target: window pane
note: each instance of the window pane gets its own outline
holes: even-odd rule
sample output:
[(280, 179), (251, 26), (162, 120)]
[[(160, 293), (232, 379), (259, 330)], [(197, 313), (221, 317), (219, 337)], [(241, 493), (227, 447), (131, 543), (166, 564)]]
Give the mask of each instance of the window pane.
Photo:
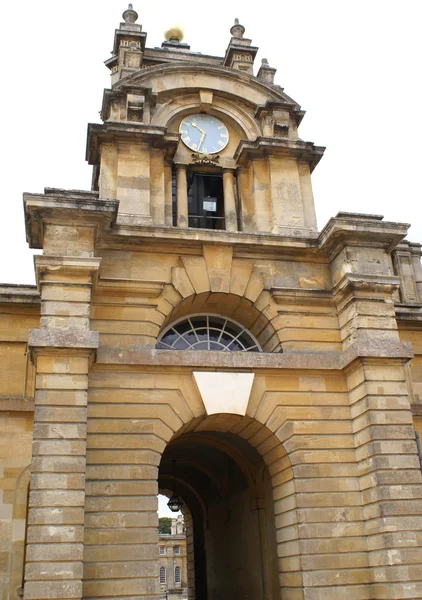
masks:
[(229, 319), (212, 315), (195, 315), (176, 324), (165, 331), (157, 343), (157, 349), (194, 350), (235, 351), (242, 351), (259, 352), (260, 349), (257, 343), (248, 331)]
[(160, 570), (160, 574), (159, 578), (160, 580), (160, 584), (165, 584), (166, 582), (166, 574), (165, 567), (161, 567)]

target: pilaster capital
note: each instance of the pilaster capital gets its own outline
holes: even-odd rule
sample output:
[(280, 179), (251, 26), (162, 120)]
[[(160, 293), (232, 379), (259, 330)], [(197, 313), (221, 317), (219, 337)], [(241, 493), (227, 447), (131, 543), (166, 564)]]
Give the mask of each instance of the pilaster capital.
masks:
[(371, 338), (364, 332), (358, 332), (353, 343), (349, 345), (347, 349), (342, 352), (341, 359), (342, 367), (347, 373), (354, 370), (364, 364), (382, 364), (386, 365), (394, 363), (403, 365), (409, 362), (414, 356), (412, 344), (408, 342), (401, 342), (397, 341)]
[(101, 124), (89, 124), (88, 127), (86, 158), (89, 164), (97, 165), (100, 161), (101, 149), (102, 143), (117, 143), (122, 142), (138, 144), (143, 143), (150, 147), (160, 148), (165, 149), (169, 158), (172, 158), (177, 148), (180, 138), (180, 133), (167, 132), (166, 127), (157, 126), (153, 125), (133, 122), (108, 122)]
[(367, 297), (373, 299), (376, 294), (390, 296), (399, 288), (400, 282), (400, 277), (383, 275), (372, 275), (352, 273), (346, 273), (340, 281), (333, 287), (333, 298), (338, 305), (350, 297)]
[(99, 347), (99, 333), (95, 331), (76, 329), (56, 329), (41, 328), (39, 329), (30, 329), (28, 345), (33, 364), (37, 365), (37, 357), (41, 355), (56, 355), (88, 358), (91, 362), (95, 361), (97, 348)]
[(326, 254), (331, 262), (337, 256), (342, 249), (348, 246), (353, 247), (365, 247), (376, 249), (382, 249), (389, 252), (399, 244), (405, 237), (410, 226), (406, 223), (384, 222), (382, 215), (370, 215), (340, 212), (335, 217), (330, 219), (319, 235), (319, 246)]
[[(101, 261), (101, 258), (91, 257), (58, 257), (46, 255), (38, 255), (34, 257), (37, 284), (39, 287), (46, 274), (50, 275), (59, 274), (62, 276), (65, 274), (70, 275), (87, 275), (87, 283), (93, 282), (97, 276)], [(48, 280), (51, 281), (51, 276)]]
[(109, 230), (117, 215), (118, 201), (112, 200), (100, 199), (97, 192), (81, 192), (73, 190), (65, 190), (50, 188), (46, 188), (44, 194), (23, 194), (24, 204), (27, 240), (31, 248), (44, 249), (46, 230), (52, 225), (79, 227), (90, 227), (94, 229), (96, 239), (101, 236), (104, 231)]
[(276, 157), (289, 158), (293, 160), (299, 160), (309, 163), (311, 173), (322, 157), (324, 152), (325, 148), (316, 146), (312, 143), (298, 140), (259, 136), (254, 140), (241, 140), (235, 152), (234, 158), (239, 165), (247, 165), (251, 160), (264, 159), (268, 159), (268, 157)]

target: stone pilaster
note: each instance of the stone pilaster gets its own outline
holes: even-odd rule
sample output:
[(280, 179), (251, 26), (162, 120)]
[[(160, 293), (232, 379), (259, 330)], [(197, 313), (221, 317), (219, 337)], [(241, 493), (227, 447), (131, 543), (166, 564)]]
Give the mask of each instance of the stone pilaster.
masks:
[(29, 342), (36, 369), (33, 457), (30, 489), (24, 599), (36, 600), (51, 598), (78, 599), (82, 598), (86, 448), (88, 369), (98, 344), (98, 333), (89, 330), (89, 318), (92, 284), (101, 259), (89, 258), (58, 258), (47, 256), (37, 256), (36, 265), (42, 304), (40, 329), (31, 330)]
[(369, 563), (372, 574), (373, 598), (385, 600), (411, 598), (422, 597), (422, 575), (420, 569), (420, 558), (422, 550), (422, 539), (418, 533), (422, 527), (422, 479), (415, 440), (404, 366), (408, 359), (409, 350), (405, 344), (383, 342), (378, 356), (362, 356), (352, 361), (346, 370), (350, 401), (357, 462), (365, 523)]
[(408, 345), (400, 343), (395, 316), (393, 297), (399, 286), (398, 278), (386, 275), (347, 273), (337, 284), (335, 291), (344, 354), (346, 379), (348, 387), (357, 464), (362, 503), (373, 597), (382, 600), (419, 597), (422, 590), (422, 578), (417, 575), (417, 557), (421, 551), (422, 540), (413, 534), (422, 526), (422, 479), (419, 467), (406, 380), (405, 365), (412, 356)]
[(176, 164), (176, 189), (177, 211), (177, 226), (181, 228), (188, 228), (188, 203), (187, 180), (187, 166), (184, 164)]
[(356, 273), (347, 273), (338, 283), (334, 289), (334, 297), (336, 302), (339, 321), (341, 340), (345, 350), (353, 343), (359, 341), (367, 341), (368, 343), (384, 341), (399, 342), (393, 296), (399, 285), (399, 281), (397, 277), (385, 275), (369, 275)]
[(237, 231), (237, 216), (235, 192), (235, 180), (233, 171), (229, 169), (223, 169), (224, 202), (225, 224), (225, 229), (228, 231)]
[(422, 271), (420, 259), (421, 257), (421, 244), (412, 244), (406, 241), (396, 248), (393, 254), (393, 258), (395, 270), (400, 279), (400, 298), (402, 303), (411, 304), (416, 304), (422, 302)]

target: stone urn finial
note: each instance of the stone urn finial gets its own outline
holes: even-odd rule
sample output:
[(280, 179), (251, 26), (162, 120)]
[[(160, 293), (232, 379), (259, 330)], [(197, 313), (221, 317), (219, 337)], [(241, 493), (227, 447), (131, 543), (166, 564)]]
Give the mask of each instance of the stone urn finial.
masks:
[(243, 38), (243, 36), (245, 32), (245, 28), (243, 25), (239, 24), (239, 19), (236, 18), (233, 26), (231, 27), (230, 32), (231, 33), (233, 37), (239, 38)]
[(135, 23), (137, 21), (138, 17), (138, 13), (133, 9), (133, 5), (130, 3), (127, 10), (125, 10), (122, 16), (125, 22), (131, 24)]

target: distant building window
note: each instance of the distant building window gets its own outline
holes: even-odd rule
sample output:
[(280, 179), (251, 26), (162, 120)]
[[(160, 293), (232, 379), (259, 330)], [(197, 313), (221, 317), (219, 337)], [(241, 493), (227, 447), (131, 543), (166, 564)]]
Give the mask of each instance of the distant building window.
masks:
[(165, 547), (164, 546), (160, 546), (159, 549), (159, 553), (160, 555), (164, 555), (166, 554), (165, 549)]
[(157, 344), (157, 349), (194, 350), (234, 351), (253, 352), (257, 352), (261, 351), (258, 343), (246, 329), (234, 321), (214, 315), (195, 315), (176, 322), (166, 329), (160, 337)]
[(180, 554), (180, 546), (176, 545), (175, 547), (174, 545), (174, 554)]
[(175, 569), (175, 584), (180, 584), (181, 582), (181, 571), (180, 567), (176, 566)]
[(165, 584), (166, 582), (166, 571), (165, 567), (160, 567), (160, 573), (159, 578), (160, 580), (160, 584)]

